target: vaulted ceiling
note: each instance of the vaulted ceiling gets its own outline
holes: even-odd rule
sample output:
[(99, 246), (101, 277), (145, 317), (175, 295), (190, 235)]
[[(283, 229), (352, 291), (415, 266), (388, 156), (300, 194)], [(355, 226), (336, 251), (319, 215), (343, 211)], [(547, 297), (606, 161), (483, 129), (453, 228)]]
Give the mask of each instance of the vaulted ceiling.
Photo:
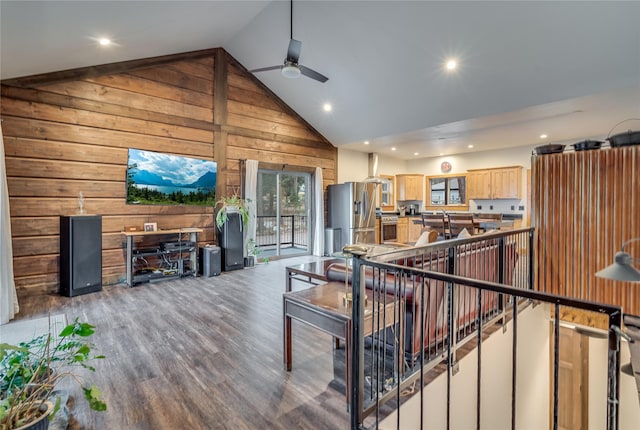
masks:
[[(593, 2), (383, 1), (324, 1), (302, 0), (293, 2), (293, 37), (303, 42), (300, 63), (330, 77), (325, 84), (307, 78), (287, 79), (276, 70), (255, 75), (336, 146), (408, 159), (552, 142), (572, 143), (587, 138), (603, 139), (619, 121), (640, 116), (640, 2), (597, 1)], [(0, 78), (5, 79), (80, 67), (222, 46), (249, 70), (283, 63), (290, 36), (290, 3), (286, 1), (1, 1), (0, 6)], [(455, 57), (460, 65), (452, 74), (444, 69), (444, 62)], [(615, 127), (614, 132), (640, 128), (640, 120)], [(108, 36), (113, 45), (101, 48), (96, 39)], [(333, 105), (330, 113), (322, 110), (325, 103)]]

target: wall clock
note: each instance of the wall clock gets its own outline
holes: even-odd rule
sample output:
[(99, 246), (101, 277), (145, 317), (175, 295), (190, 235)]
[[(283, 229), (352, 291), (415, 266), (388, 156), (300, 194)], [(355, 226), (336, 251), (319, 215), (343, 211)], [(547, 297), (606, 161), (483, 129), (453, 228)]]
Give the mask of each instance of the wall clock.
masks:
[(450, 171), (452, 167), (450, 163), (447, 161), (443, 161), (441, 164), (441, 171), (444, 172), (448, 172)]

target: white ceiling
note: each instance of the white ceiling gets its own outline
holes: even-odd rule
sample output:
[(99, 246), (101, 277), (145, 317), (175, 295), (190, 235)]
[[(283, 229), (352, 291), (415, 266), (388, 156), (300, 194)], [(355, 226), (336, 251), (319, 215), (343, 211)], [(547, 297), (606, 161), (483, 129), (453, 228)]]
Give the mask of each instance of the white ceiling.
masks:
[[(293, 36), (302, 41), (301, 63), (331, 78), (325, 85), (304, 77), (293, 80), (282, 77), (277, 70), (255, 75), (336, 146), (408, 159), (537, 144), (541, 133), (549, 134), (548, 142), (574, 142), (588, 138), (604, 138), (615, 124), (627, 118), (640, 118), (640, 2), (589, 1), (473, 2), (444, 1), (294, 1)], [(80, 67), (222, 46), (248, 69), (280, 64), (284, 60), (289, 38), (289, 1), (163, 1), (115, 2), (0, 1), (0, 77), (4, 79)], [(457, 57), (461, 67), (453, 74), (445, 73), (442, 66), (448, 56)], [(640, 129), (640, 120), (615, 127), (614, 134), (629, 128)], [(101, 49), (95, 40), (109, 36), (116, 44)], [(331, 114), (321, 110), (325, 101), (334, 105)]]

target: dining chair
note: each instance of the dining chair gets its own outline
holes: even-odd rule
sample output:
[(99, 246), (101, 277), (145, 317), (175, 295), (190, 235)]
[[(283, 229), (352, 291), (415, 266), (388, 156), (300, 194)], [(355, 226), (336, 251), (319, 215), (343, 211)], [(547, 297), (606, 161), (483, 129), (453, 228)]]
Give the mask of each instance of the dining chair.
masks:
[[(485, 224), (489, 224), (482, 227), (478, 229), (484, 231), (488, 230), (499, 229), (502, 221), (503, 215), (502, 213), (480, 213), (478, 214), (474, 214), (474, 218), (478, 224), (478, 220), (484, 220)], [(489, 221), (489, 223), (486, 222)]]
[(449, 221), (449, 229), (451, 237), (457, 237), (463, 229), (467, 229), (467, 230), (470, 235), (474, 235), (476, 233), (474, 221), (473, 214), (452, 214), (454, 213), (448, 215)]
[(421, 214), (422, 219), (423, 227), (427, 227), (438, 232), (438, 236), (442, 237), (444, 239), (448, 239), (450, 236), (448, 230), (446, 221), (444, 213), (432, 213), (434, 214), (426, 213)]

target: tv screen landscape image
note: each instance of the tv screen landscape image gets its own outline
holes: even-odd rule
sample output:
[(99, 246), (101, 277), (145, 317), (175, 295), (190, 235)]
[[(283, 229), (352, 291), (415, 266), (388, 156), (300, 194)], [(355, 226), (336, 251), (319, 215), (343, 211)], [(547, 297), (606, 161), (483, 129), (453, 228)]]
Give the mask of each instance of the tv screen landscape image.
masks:
[(150, 151), (134, 149), (130, 148), (128, 152), (127, 177), (127, 204), (187, 205), (214, 206), (217, 171), (217, 162), (210, 161)]

